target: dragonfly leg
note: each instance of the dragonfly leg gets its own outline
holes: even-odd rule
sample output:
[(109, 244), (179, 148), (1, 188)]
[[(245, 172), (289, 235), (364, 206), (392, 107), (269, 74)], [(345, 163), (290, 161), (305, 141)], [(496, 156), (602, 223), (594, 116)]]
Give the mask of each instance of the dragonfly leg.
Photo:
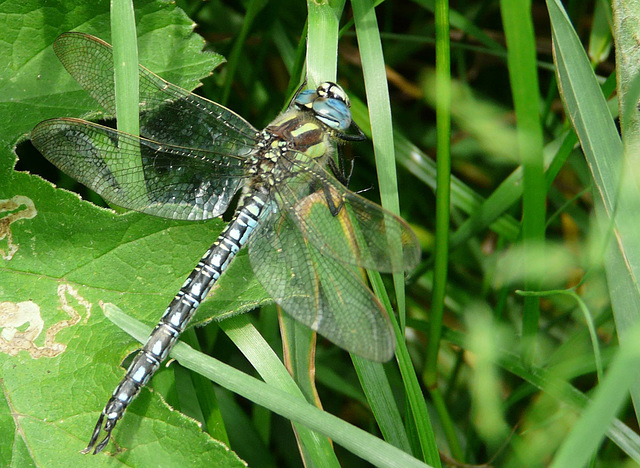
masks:
[(352, 119), (350, 126), (357, 132), (354, 134), (340, 133), (336, 136), (339, 140), (346, 141), (362, 141), (366, 139), (366, 135)]
[(345, 160), (348, 158), (345, 158), (340, 146), (338, 146), (338, 164), (331, 158), (328, 159), (328, 165), (332, 173), (341, 184), (348, 188), (352, 174), (353, 174), (354, 166), (355, 165), (354, 158), (349, 158), (350, 166), (349, 172), (347, 175), (345, 168)]
[(344, 205), (344, 201), (342, 197), (338, 203), (335, 202), (333, 194), (331, 193), (331, 189), (327, 186), (323, 186), (322, 190), (326, 200), (328, 209), (333, 217), (337, 216), (340, 212)]
[[(328, 159), (328, 165), (332, 173), (341, 184), (348, 188), (354, 168), (354, 158), (349, 158), (350, 166), (348, 174), (346, 173), (345, 162), (346, 159), (343, 154), (340, 147), (338, 145), (338, 164), (331, 158)], [(344, 200), (340, 199), (338, 203), (335, 202), (330, 190), (325, 184), (322, 188), (330, 212), (334, 217), (338, 215), (344, 204)]]

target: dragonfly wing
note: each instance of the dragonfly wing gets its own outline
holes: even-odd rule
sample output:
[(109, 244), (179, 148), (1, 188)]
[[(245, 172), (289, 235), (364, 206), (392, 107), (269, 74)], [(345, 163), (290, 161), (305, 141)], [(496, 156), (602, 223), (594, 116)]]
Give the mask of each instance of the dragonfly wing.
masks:
[(321, 252), (343, 262), (383, 272), (399, 272), (412, 270), (420, 260), (420, 247), (416, 236), (404, 220), (378, 205), (350, 191), (323, 168), (312, 160), (298, 154), (296, 163), (301, 162), (300, 173), (278, 188), (278, 203), (287, 211), (307, 239)]
[(291, 316), (313, 329), (332, 342), (346, 350), (371, 360), (382, 362), (389, 360), (393, 355), (395, 344), (393, 331), (387, 314), (383, 306), (367, 287), (357, 269), (325, 255), (305, 239), (297, 223), (291, 219), (290, 213), (286, 211), (274, 211), (266, 218), (248, 244), (251, 265), (256, 276), (273, 299)]
[[(140, 131), (145, 138), (178, 146), (187, 146), (242, 155), (251, 151), (255, 142), (257, 130), (239, 115), (225, 107), (189, 92), (164, 80), (140, 65), (139, 69), (140, 99), (141, 110), (140, 117)], [(78, 82), (111, 116), (115, 116), (115, 102), (113, 52), (111, 45), (95, 37), (83, 33), (68, 32), (58, 37), (54, 43), (54, 50), (65, 68)]]
[(67, 174), (95, 191), (108, 201), (120, 206), (137, 211), (168, 218), (190, 220), (208, 219), (219, 215), (225, 211), (244, 177), (243, 159), (210, 151), (167, 145), (125, 134), (113, 129), (79, 119), (52, 119), (39, 123), (33, 130), (31, 136), (34, 146), (50, 161)]

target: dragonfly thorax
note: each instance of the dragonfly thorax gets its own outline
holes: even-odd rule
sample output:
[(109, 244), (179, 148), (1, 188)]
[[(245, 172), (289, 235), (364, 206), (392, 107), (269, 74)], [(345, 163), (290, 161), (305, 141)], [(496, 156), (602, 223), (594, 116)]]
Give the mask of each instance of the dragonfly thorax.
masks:
[(326, 127), (311, 114), (295, 108), (291, 108), (279, 116), (260, 133), (256, 148), (252, 155), (246, 159), (247, 171), (254, 176), (252, 187), (264, 187), (268, 189), (299, 173), (301, 169), (309, 165), (309, 160), (313, 160), (321, 165), (325, 164), (327, 159), (333, 154), (335, 138), (332, 132), (327, 131)]

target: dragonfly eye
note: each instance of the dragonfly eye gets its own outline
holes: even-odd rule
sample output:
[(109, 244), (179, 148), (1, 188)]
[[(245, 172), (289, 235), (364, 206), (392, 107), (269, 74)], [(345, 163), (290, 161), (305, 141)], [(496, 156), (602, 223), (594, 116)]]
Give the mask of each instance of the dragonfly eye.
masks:
[(338, 85), (332, 82), (324, 82), (314, 90), (306, 90), (299, 93), (295, 99), (294, 104), (298, 109), (313, 112), (316, 118), (332, 129), (344, 132), (350, 127), (351, 123), (350, 102), (344, 90)]
[(343, 102), (348, 109), (350, 106), (350, 102), (348, 97), (344, 90), (338, 84), (331, 82), (327, 81), (320, 84), (317, 89), (316, 92), (319, 97), (338, 100)]
[(317, 98), (313, 103), (313, 111), (315, 114), (316, 118), (331, 128), (339, 131), (344, 132), (351, 126), (351, 113), (345, 102), (339, 99), (333, 98)]
[(318, 98), (317, 90), (306, 90), (299, 93), (295, 98), (294, 105), (300, 109), (311, 109), (314, 101)]

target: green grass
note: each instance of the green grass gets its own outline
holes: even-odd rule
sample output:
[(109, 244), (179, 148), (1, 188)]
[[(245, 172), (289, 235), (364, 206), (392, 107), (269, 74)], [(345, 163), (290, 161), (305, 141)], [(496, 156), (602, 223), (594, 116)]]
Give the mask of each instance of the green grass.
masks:
[[(638, 65), (634, 47), (640, 6), (611, 15), (602, 2), (519, 1), (453, 2), (371, 2), (245, 2), (245, 9), (233, 3), (136, 1), (135, 23), (109, 16), (109, 1), (53, 10), (36, 1), (9, 0), (0, 6), (0, 15), (13, 18), (0, 34), (0, 55), (8, 66), (0, 72), (0, 220), (0, 436), (0, 466), (42, 465), (239, 466), (238, 456), (253, 466), (390, 466), (435, 466), (459, 463), (501, 466), (630, 466), (640, 463), (638, 352), (640, 311), (638, 211)], [(195, 319), (201, 327), (188, 330), (173, 356), (180, 361), (161, 371), (126, 413), (104, 455), (81, 456), (100, 409), (123, 374), (120, 362), (139, 345), (131, 335), (142, 340), (223, 225), (221, 220), (193, 223), (162, 220), (134, 213), (115, 215), (57, 187), (83, 190), (39, 159), (25, 141), (36, 122), (57, 116), (100, 117), (98, 106), (67, 76), (50, 49), (55, 36), (70, 29), (86, 32), (123, 46), (123, 54), (135, 53), (132, 35), (137, 31), (140, 63), (169, 80), (197, 92), (225, 104), (261, 129), (281, 110), (302, 81), (338, 80), (350, 94), (354, 119), (370, 139), (344, 148), (356, 157), (350, 188), (402, 215), (417, 233), (423, 248), (423, 263), (406, 277), (368, 273), (373, 290), (395, 317), (396, 359), (382, 366), (347, 354), (275, 310), (241, 254)], [(136, 103), (117, 115), (130, 133), (136, 133)], [(34, 341), (15, 341), (37, 323), (41, 316), (44, 327)], [(623, 56), (615, 62), (608, 20)], [(209, 74), (218, 59), (213, 51), (229, 61)], [(10, 322), (29, 310), (30, 320)], [(14, 170), (14, 144), (20, 160)], [(123, 107), (136, 99), (123, 96)]]

